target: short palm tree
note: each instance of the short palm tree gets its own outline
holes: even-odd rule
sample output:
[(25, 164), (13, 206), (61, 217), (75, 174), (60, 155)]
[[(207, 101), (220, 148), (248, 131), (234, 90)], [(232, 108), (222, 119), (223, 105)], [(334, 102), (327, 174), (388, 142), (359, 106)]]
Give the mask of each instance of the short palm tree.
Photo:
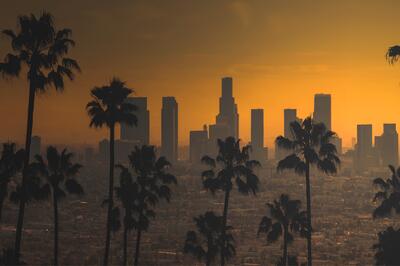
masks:
[(400, 214), (400, 167), (396, 170), (394, 166), (390, 165), (389, 164), (389, 168), (391, 172), (391, 177), (385, 180), (381, 178), (377, 178), (373, 180), (373, 184), (379, 188), (380, 190), (375, 194), (374, 201), (380, 201), (380, 205), (374, 210), (373, 214), (373, 218), (378, 218), (387, 217), (391, 215), (393, 211)]
[(315, 123), (311, 117), (307, 117), (302, 123), (295, 121), (290, 124), (291, 132), (292, 130), (293, 140), (282, 136), (277, 137), (276, 142), (277, 146), (292, 152), (292, 153), (278, 163), (277, 170), (282, 171), (286, 169), (294, 170), (297, 174), (305, 176), (306, 180), (307, 215), (308, 224), (307, 247), (308, 265), (312, 266), (312, 237), (311, 202), (310, 166), (315, 166), (321, 171), (327, 174), (333, 174), (337, 172), (337, 167), (340, 163), (340, 160), (337, 155), (336, 146), (331, 141), (337, 134), (327, 129), (323, 123)]
[(160, 198), (169, 202), (171, 197), (171, 191), (170, 184), (177, 184), (176, 177), (166, 172), (166, 170), (171, 166), (164, 156), (157, 159), (155, 147), (144, 145), (140, 147), (135, 147), (135, 149), (129, 156), (129, 163), (132, 173), (125, 166), (119, 166), (122, 175), (130, 176), (133, 180), (135, 188), (133, 191), (137, 198), (134, 208), (136, 219), (135, 223), (137, 234), (134, 265), (139, 265), (141, 233), (149, 228), (150, 218), (155, 217), (154, 206), (159, 202)]
[(69, 153), (65, 148), (60, 154), (55, 147), (51, 146), (47, 148), (46, 159), (39, 155), (35, 155), (36, 162), (32, 163), (32, 167), (37, 174), (43, 179), (43, 185), (40, 189), (41, 197), (44, 199), (52, 196), (54, 223), (54, 265), (58, 265), (58, 244), (59, 240), (58, 235), (59, 226), (58, 217), (58, 201), (67, 196), (63, 189), (64, 187), (68, 193), (82, 195), (84, 190), (74, 177), (77, 175), (82, 166), (80, 164), (72, 163), (73, 153)]
[(373, 245), (373, 249), (376, 250), (375, 257), (376, 265), (385, 265), (389, 266), (394, 265), (400, 265), (400, 254), (399, 250), (400, 242), (400, 230), (397, 230), (392, 227), (388, 227), (385, 231), (379, 232), (378, 237), (379, 242)]
[(395, 45), (390, 47), (389, 47), (387, 52), (386, 54), (386, 58), (389, 63), (392, 64), (396, 63), (400, 57), (400, 47), (399, 45)]
[[(240, 141), (235, 139), (234, 137), (229, 137), (224, 140), (218, 140), (218, 156), (214, 159), (208, 156), (202, 157), (202, 162), (211, 167), (211, 169), (207, 170), (202, 173), (203, 183), (204, 188), (214, 193), (219, 190), (223, 191), (225, 194), (223, 214), (223, 226), (222, 237), (225, 238), (225, 229), (227, 225), (227, 221), (230, 193), (235, 183), (239, 191), (244, 194), (254, 193), (255, 194), (258, 189), (259, 179), (253, 172), (253, 168), (260, 165), (258, 161), (248, 159), (251, 146), (246, 146), (240, 149)], [(227, 249), (226, 245), (226, 241), (221, 241), (221, 246), (220, 250), (221, 254), (221, 265), (225, 265), (225, 257), (223, 253)], [(220, 169), (216, 169), (218, 165)]]
[[(55, 26), (53, 17), (48, 13), (44, 11), (39, 18), (32, 14), (27, 16), (22, 16), (18, 17), (18, 28), (17, 33), (9, 29), (2, 31), (2, 34), (9, 38), (12, 51), (5, 56), (4, 62), (0, 63), (0, 73), (5, 77), (18, 77), (22, 70), (27, 69), (26, 75), (29, 85), (29, 93), (25, 147), (25, 155), (22, 182), (22, 190), (25, 190), (30, 154), (35, 97), (38, 92), (44, 92), (53, 86), (58, 91), (64, 90), (64, 76), (73, 81), (74, 77), (74, 71), (80, 71), (79, 65), (75, 60), (66, 57), (71, 47), (75, 45), (74, 41), (71, 38), (71, 29), (65, 29), (57, 30)], [(20, 248), (23, 224), (25, 205), (25, 200), (21, 200), (20, 203), (16, 231), (15, 250), (16, 254), (20, 254)]]
[(4, 143), (0, 159), (0, 220), (1, 222), (3, 204), (8, 195), (8, 185), (11, 180), (18, 172), (22, 170), (24, 155), (24, 151), (21, 149), (16, 152), (16, 147), (15, 143)]
[(91, 91), (92, 101), (89, 102), (86, 107), (88, 114), (91, 120), (90, 127), (101, 128), (105, 126), (110, 130), (109, 144), (109, 178), (108, 205), (106, 233), (105, 250), (103, 264), (107, 266), (109, 257), (111, 228), (113, 204), (114, 178), (114, 166), (115, 168), (114, 156), (115, 126), (119, 123), (124, 123), (128, 125), (136, 125), (137, 121), (137, 118), (133, 112), (137, 110), (136, 106), (125, 101), (132, 92), (133, 94), (133, 89), (128, 88), (124, 82), (117, 78), (113, 78), (109, 84), (101, 87), (94, 87)]
[(306, 236), (307, 228), (307, 223), (306, 212), (300, 210), (301, 205), (301, 201), (297, 200), (291, 200), (288, 195), (282, 194), (278, 200), (276, 200), (272, 203), (267, 203), (269, 210), (269, 215), (263, 217), (259, 226), (258, 234), (263, 233), (267, 235), (267, 242), (274, 242), (283, 236), (283, 244), (282, 265), (286, 266), (288, 261), (288, 246), (294, 239), (293, 233), (299, 233), (303, 236)]
[[(220, 251), (221, 246), (220, 241), (222, 241), (222, 216), (217, 216), (212, 212), (207, 212), (203, 215), (200, 215), (194, 218), (195, 223), (198, 231), (191, 231), (187, 232), (186, 238), (184, 246), (184, 253), (190, 253), (200, 261), (204, 261), (207, 266), (211, 265), (217, 258)], [(228, 232), (232, 227), (228, 227), (226, 230), (226, 234), (225, 238), (227, 239), (226, 249), (224, 253), (226, 260), (234, 256), (235, 252), (234, 240), (232, 235)]]

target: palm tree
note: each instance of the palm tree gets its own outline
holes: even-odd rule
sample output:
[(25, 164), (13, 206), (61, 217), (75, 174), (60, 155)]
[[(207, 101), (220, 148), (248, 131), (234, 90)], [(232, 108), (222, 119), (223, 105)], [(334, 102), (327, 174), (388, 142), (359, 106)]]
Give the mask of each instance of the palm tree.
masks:
[(169, 202), (171, 197), (171, 190), (169, 186), (171, 184), (177, 184), (176, 177), (166, 172), (166, 170), (171, 166), (164, 156), (157, 159), (155, 147), (144, 145), (141, 147), (135, 147), (135, 149), (129, 156), (129, 163), (132, 173), (125, 166), (118, 166), (121, 170), (121, 175), (125, 175), (133, 179), (134, 187), (133, 193), (135, 193), (137, 198), (135, 202), (134, 208), (136, 220), (134, 223), (136, 228), (137, 234), (134, 265), (139, 265), (141, 236), (143, 231), (148, 229), (151, 217), (152, 219), (155, 215), (154, 208), (161, 198)]
[[(258, 161), (250, 160), (249, 157), (250, 146), (246, 146), (241, 149), (240, 146), (240, 140), (237, 140), (233, 137), (227, 137), (225, 141), (218, 139), (218, 154), (215, 160), (207, 155), (202, 158), (202, 162), (211, 167), (211, 169), (207, 170), (202, 173), (203, 183), (204, 188), (214, 193), (219, 190), (222, 190), (225, 194), (223, 214), (223, 220), (222, 237), (224, 240), (226, 236), (225, 231), (226, 230), (230, 193), (235, 182), (240, 193), (247, 194), (251, 193), (255, 194), (258, 188), (259, 180), (257, 176), (253, 173), (253, 168), (260, 165)], [(220, 250), (221, 254), (221, 265), (225, 265), (225, 260), (224, 251), (227, 250), (226, 241), (221, 241), (221, 246)], [(217, 165), (221, 166), (219, 170), (216, 169)]]
[(388, 227), (386, 230), (378, 233), (379, 242), (373, 245), (373, 247), (376, 251), (375, 255), (376, 265), (400, 265), (400, 254), (399, 250), (400, 242), (400, 230), (396, 230), (392, 227)]
[(2, 209), (4, 201), (7, 197), (8, 193), (8, 185), (12, 178), (22, 169), (24, 156), (24, 151), (21, 149), (16, 152), (16, 147), (15, 143), (4, 143), (3, 148), (1, 153), (0, 164), (0, 222), (2, 217)]
[(44, 199), (52, 196), (54, 221), (54, 265), (58, 265), (58, 201), (67, 196), (63, 188), (65, 188), (68, 193), (82, 195), (84, 190), (74, 177), (77, 175), (82, 165), (71, 162), (74, 153), (69, 153), (65, 148), (60, 154), (55, 147), (51, 146), (47, 148), (46, 159), (44, 159), (39, 155), (35, 155), (36, 162), (32, 163), (32, 167), (39, 176), (44, 179), (43, 185), (40, 189), (41, 197)]
[(373, 184), (379, 188), (379, 191), (375, 194), (374, 198), (374, 202), (380, 200), (380, 205), (374, 210), (373, 214), (373, 218), (378, 218), (387, 217), (391, 215), (393, 211), (400, 214), (400, 168), (398, 168), (396, 172), (395, 166), (389, 165), (389, 168), (391, 172), (391, 177), (385, 180), (381, 178), (377, 178), (373, 180)]
[(395, 45), (388, 48), (388, 50), (386, 54), (386, 58), (389, 63), (392, 64), (396, 63), (400, 57), (400, 47), (399, 45)]
[(278, 200), (276, 200), (272, 203), (267, 203), (269, 210), (269, 216), (264, 216), (260, 222), (258, 234), (263, 233), (267, 235), (267, 242), (276, 242), (283, 234), (283, 244), (282, 265), (286, 266), (288, 259), (288, 244), (292, 243), (294, 237), (292, 233), (300, 232), (302, 236), (306, 236), (307, 228), (307, 221), (306, 212), (300, 210), (301, 205), (301, 201), (297, 200), (291, 200), (289, 196), (283, 193)]
[(307, 219), (308, 227), (307, 232), (308, 265), (312, 266), (312, 233), (311, 210), (311, 196), (310, 173), (310, 167), (315, 166), (321, 171), (327, 174), (333, 174), (337, 172), (337, 167), (340, 163), (340, 159), (338, 158), (335, 145), (330, 142), (337, 134), (327, 129), (323, 123), (315, 123), (311, 117), (307, 117), (302, 123), (295, 121), (290, 124), (293, 137), (293, 140), (282, 136), (277, 137), (276, 142), (278, 147), (294, 152), (279, 162), (277, 167), (278, 171), (282, 171), (286, 169), (294, 170), (298, 175), (305, 175), (306, 181), (307, 215)]
[(129, 95), (133, 93), (133, 89), (128, 88), (125, 83), (119, 79), (114, 77), (109, 84), (101, 87), (94, 87), (91, 91), (92, 101), (89, 102), (86, 107), (89, 117), (91, 118), (90, 127), (101, 128), (104, 126), (108, 127), (110, 132), (109, 143), (109, 178), (108, 205), (105, 248), (103, 265), (107, 265), (109, 256), (111, 227), (113, 206), (114, 176), (114, 152), (115, 126), (119, 123), (124, 123), (128, 125), (137, 125), (137, 117), (132, 113), (137, 110), (137, 107), (131, 104), (126, 101)]
[[(222, 241), (222, 216), (217, 216), (212, 212), (209, 211), (204, 214), (194, 218), (198, 233), (191, 231), (187, 232), (186, 238), (184, 246), (184, 253), (190, 253), (200, 261), (205, 261), (207, 266), (211, 265), (217, 258), (220, 251), (221, 246), (220, 241)], [(227, 249), (224, 253), (226, 260), (234, 256), (235, 252), (234, 242), (233, 237), (229, 232), (231, 226), (226, 228)]]
[[(0, 73), (5, 77), (18, 77), (25, 64), (27, 72), (26, 74), (29, 84), (29, 93), (25, 147), (25, 153), (23, 174), (22, 181), (22, 190), (26, 191), (27, 174), (29, 162), (33, 122), (35, 95), (39, 92), (44, 92), (53, 86), (58, 91), (64, 90), (64, 76), (73, 81), (75, 70), (80, 71), (79, 65), (75, 60), (65, 57), (68, 54), (70, 47), (75, 45), (74, 41), (70, 38), (71, 34), (71, 29), (65, 29), (57, 30), (55, 26), (53, 17), (48, 12), (43, 12), (40, 17), (36, 17), (34, 14), (18, 17), (18, 32), (8, 29), (2, 31), (2, 34), (9, 38), (12, 50), (12, 52), (6, 55), (3, 63), (0, 63)], [(15, 250), (16, 254), (20, 254), (20, 248), (23, 224), (25, 205), (25, 200), (21, 200), (20, 203), (16, 231)]]

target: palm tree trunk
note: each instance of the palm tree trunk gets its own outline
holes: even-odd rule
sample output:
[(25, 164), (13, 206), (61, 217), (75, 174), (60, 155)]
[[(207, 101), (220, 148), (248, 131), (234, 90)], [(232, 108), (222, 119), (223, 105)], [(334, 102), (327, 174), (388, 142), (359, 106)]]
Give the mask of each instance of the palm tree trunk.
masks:
[(127, 247), (128, 231), (128, 227), (126, 222), (127, 218), (128, 212), (129, 211), (125, 210), (124, 228), (123, 243), (123, 265), (126, 266), (127, 264)]
[(284, 227), (284, 236), (283, 251), (282, 262), (283, 266), (285, 266), (287, 265), (288, 253), (288, 227), (286, 224)]
[(24, 216), (25, 204), (26, 198), (25, 200), (26, 180), (28, 175), (28, 171), (30, 155), (30, 150), (32, 134), (33, 122), (34, 107), (35, 97), (35, 88), (31, 80), (30, 84), (28, 106), (27, 123), (25, 145), (25, 156), (24, 161), (22, 182), (21, 186), (21, 190), (23, 194), (20, 200), (18, 216), (16, 231), (15, 245), (14, 250), (15, 248), (15, 255), (16, 261), (19, 261), (20, 250), (21, 244), (23, 224)]
[(211, 251), (211, 247), (212, 239), (211, 234), (208, 234), (207, 239), (207, 246), (206, 261), (206, 266), (210, 266), (211, 264), (211, 257), (210, 255)]
[(312, 235), (311, 228), (312, 230), (311, 207), (311, 196), (310, 175), (310, 165), (308, 161), (306, 161), (306, 187), (307, 207), (307, 232), (308, 230), (307, 237), (307, 249), (308, 253), (307, 254), (308, 262), (308, 266), (312, 266)]
[(114, 175), (114, 150), (115, 126), (113, 123), (110, 127), (109, 158), (109, 185), (108, 206), (106, 236), (105, 250), (104, 257), (103, 265), (106, 266), (108, 265), (109, 255), (110, 245), (111, 229), (112, 211), (113, 207)]
[(143, 209), (140, 209), (139, 214), (139, 219), (138, 223), (139, 225), (137, 233), (136, 246), (135, 255), (134, 266), (138, 266), (139, 264), (140, 248), (141, 236), (142, 230), (140, 226), (142, 222), (142, 215)]
[(221, 266), (224, 266), (225, 264), (225, 255), (224, 255), (226, 240), (226, 230), (227, 218), (229, 203), (230, 190), (227, 190), (225, 194), (224, 206), (223, 215), (223, 225), (222, 232), (221, 251), (221, 255), (220, 253), (221, 259)]
[(53, 198), (54, 224), (54, 265), (57, 266), (58, 264), (58, 206), (56, 193), (57, 192), (53, 191)]

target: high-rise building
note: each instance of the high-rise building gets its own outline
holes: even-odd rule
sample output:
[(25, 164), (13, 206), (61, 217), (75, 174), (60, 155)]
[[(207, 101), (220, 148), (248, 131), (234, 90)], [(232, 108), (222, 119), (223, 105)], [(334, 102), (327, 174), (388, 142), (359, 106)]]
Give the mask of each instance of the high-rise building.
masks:
[(251, 137), (252, 157), (260, 162), (264, 162), (266, 159), (264, 147), (264, 110), (262, 109), (252, 109), (251, 112)]
[(189, 158), (190, 156), (190, 162), (193, 164), (198, 164), (201, 162), (201, 158), (205, 155), (207, 154), (208, 133), (207, 126), (203, 126), (203, 130), (190, 131), (190, 153)]
[(33, 161), (36, 155), (41, 155), (41, 137), (37, 136), (32, 136), (31, 140), (30, 151), (30, 161)]
[(313, 118), (316, 122), (323, 123), (324, 123), (327, 129), (330, 130), (332, 129), (331, 124), (331, 95), (329, 94), (316, 94), (314, 98), (314, 111)]
[(383, 134), (375, 138), (376, 141), (375, 146), (378, 156), (378, 161), (381, 166), (385, 166), (392, 165), (397, 167), (399, 163), (398, 135), (396, 128), (396, 124), (384, 124), (383, 129)]
[(147, 97), (128, 97), (127, 102), (136, 106), (138, 110), (134, 112), (137, 118), (137, 125), (130, 126), (121, 122), (120, 139), (123, 140), (137, 142), (141, 145), (149, 145), (149, 135), (150, 131), (149, 126), (149, 111), (147, 108)]
[(161, 154), (167, 158), (171, 163), (175, 163), (178, 159), (178, 104), (174, 97), (162, 97), (161, 124)]
[(291, 139), (293, 139), (293, 137), (290, 124), (298, 120), (297, 115), (297, 110), (295, 109), (284, 109), (284, 137)]
[(364, 171), (368, 169), (372, 165), (374, 160), (373, 157), (372, 134), (372, 125), (368, 124), (366, 125), (357, 125), (357, 142), (355, 150), (354, 166), (357, 171)]

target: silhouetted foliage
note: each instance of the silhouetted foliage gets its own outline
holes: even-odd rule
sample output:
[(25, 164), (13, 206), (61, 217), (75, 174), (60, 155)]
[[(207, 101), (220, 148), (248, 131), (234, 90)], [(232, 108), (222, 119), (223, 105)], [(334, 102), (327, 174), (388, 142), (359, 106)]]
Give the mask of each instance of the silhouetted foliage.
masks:
[(378, 233), (378, 243), (373, 245), (373, 249), (376, 250), (375, 257), (376, 265), (400, 265), (400, 230), (396, 230), (392, 227), (388, 227), (386, 230)]
[[(204, 261), (207, 266), (208, 266), (217, 260), (217, 257), (220, 252), (222, 237), (222, 232), (223, 220), (222, 216), (217, 216), (212, 212), (207, 212), (204, 214), (194, 218), (197, 229), (197, 231), (188, 231), (186, 237), (184, 248), (184, 253), (190, 253), (200, 262)], [(227, 260), (235, 255), (235, 249), (233, 236), (229, 232), (233, 227), (228, 226), (225, 231), (225, 244), (226, 250), (223, 252), (226, 260)]]
[(15, 255), (14, 249), (10, 248), (7, 248), (2, 250), (2, 253), (0, 253), (0, 266), (13, 266), (22, 265), (26, 265), (26, 263), (20, 260), (16, 260), (16, 257), (20, 257)]
[(311, 117), (307, 117), (302, 123), (295, 121), (290, 124), (293, 140), (282, 136), (277, 137), (276, 142), (277, 146), (280, 148), (291, 151), (292, 153), (278, 163), (277, 170), (282, 171), (286, 169), (289, 169), (300, 175), (305, 175), (306, 179), (307, 214), (308, 224), (308, 234), (307, 238), (308, 256), (308, 265), (312, 266), (312, 243), (311, 239), (312, 235), (311, 208), (311, 196), (310, 173), (310, 166), (314, 165), (321, 171), (327, 174), (333, 174), (337, 172), (337, 167), (340, 163), (337, 153), (336, 146), (331, 141), (337, 134), (327, 129), (323, 123), (315, 123)]
[[(259, 179), (253, 172), (253, 168), (260, 165), (258, 161), (252, 160), (249, 159), (249, 154), (250, 146), (246, 146), (241, 149), (240, 146), (240, 141), (232, 137), (229, 137), (224, 140), (218, 139), (218, 154), (215, 160), (207, 155), (202, 158), (203, 163), (211, 167), (211, 169), (207, 170), (202, 173), (203, 183), (204, 188), (214, 193), (219, 190), (225, 192), (224, 208), (223, 213), (223, 229), (226, 228), (230, 193), (235, 183), (239, 192), (247, 195), (247, 194), (251, 193), (255, 194), (258, 189)], [(225, 265), (225, 256), (222, 254), (226, 247), (221, 247), (221, 265)], [(224, 229), (221, 235), (225, 235)], [(222, 245), (227, 241), (221, 241)]]
[(386, 54), (386, 58), (389, 63), (392, 64), (396, 63), (399, 59), (400, 57), (400, 47), (399, 45), (395, 45), (388, 48), (388, 50)]
[[(43, 92), (52, 87), (59, 91), (64, 90), (64, 76), (73, 81), (74, 77), (74, 71), (80, 71), (78, 63), (73, 59), (66, 57), (70, 49), (75, 43), (71, 38), (72, 31), (68, 29), (57, 30), (55, 26), (53, 17), (48, 12), (43, 12), (38, 18), (33, 14), (18, 17), (18, 27), (17, 32), (10, 29), (2, 30), (2, 34), (10, 39), (10, 43), (12, 51), (5, 56), (4, 62), (0, 63), (0, 72), (3, 77), (18, 77), (22, 70), (26, 67), (26, 74), (29, 84), (29, 94), (27, 124), (25, 146), (25, 153), (23, 175), (21, 186), (24, 191), (26, 190), (30, 153), (33, 123), (34, 106), (35, 96), (38, 91)], [(15, 250), (16, 254), (20, 254), (20, 248), (25, 205), (25, 201), (23, 197), (20, 202), (16, 233)]]
[(400, 167), (396, 170), (394, 166), (390, 165), (389, 164), (389, 168), (391, 172), (391, 177), (385, 180), (381, 178), (377, 178), (373, 180), (373, 184), (379, 188), (379, 191), (375, 193), (374, 202), (380, 201), (380, 205), (374, 210), (373, 214), (373, 218), (379, 218), (386, 217), (390, 216), (393, 212), (400, 213)]
[(298, 261), (298, 260), (297, 256), (292, 256), (288, 255), (287, 262), (287, 263), (286, 265), (283, 261), (283, 258), (281, 257), (277, 264), (277, 266), (292, 266), (307, 265), (305, 264), (300, 264)]
[(127, 168), (121, 165), (117, 166), (121, 169), (121, 178), (127, 180), (131, 179), (133, 183), (131, 185), (132, 193), (134, 198), (134, 204), (131, 204), (131, 198), (126, 198), (127, 207), (129, 206), (133, 208), (134, 219), (127, 217), (128, 222), (129, 220), (128, 226), (134, 226), (137, 232), (135, 259), (134, 265), (138, 265), (139, 261), (140, 253), (141, 234), (148, 229), (150, 223), (150, 219), (155, 217), (154, 208), (161, 199), (169, 202), (171, 197), (171, 190), (169, 186), (172, 184), (177, 184), (176, 177), (166, 172), (166, 170), (171, 166), (164, 156), (157, 159), (155, 147), (144, 145), (141, 147), (135, 147), (135, 149), (129, 156), (129, 165), (132, 170), (132, 172)]
[(283, 236), (283, 244), (282, 265), (286, 265), (288, 261), (288, 244), (292, 243), (294, 239), (293, 233), (300, 233), (302, 237), (307, 237), (307, 216), (306, 212), (300, 210), (301, 205), (301, 201), (297, 200), (291, 200), (288, 195), (282, 194), (278, 200), (276, 200), (272, 203), (267, 203), (269, 210), (269, 214), (263, 217), (259, 226), (258, 234), (262, 233), (267, 235), (267, 241), (271, 243), (276, 241)]
[(66, 197), (65, 191), (72, 194), (81, 195), (83, 194), (83, 189), (74, 177), (77, 175), (82, 165), (73, 163), (72, 162), (73, 153), (68, 153), (65, 148), (60, 154), (55, 147), (50, 146), (47, 148), (46, 159), (39, 155), (35, 156), (36, 161), (32, 165), (34, 172), (42, 178), (43, 182), (39, 192), (41, 199), (47, 199), (52, 196), (54, 223), (54, 259), (53, 264), (58, 266), (58, 201)]
[(110, 248), (110, 234), (112, 230), (114, 192), (114, 166), (115, 168), (114, 156), (115, 126), (119, 123), (124, 123), (128, 125), (137, 125), (137, 118), (133, 112), (137, 110), (136, 106), (131, 104), (126, 101), (128, 97), (134, 91), (127, 87), (125, 83), (119, 79), (114, 77), (109, 84), (101, 87), (94, 87), (91, 91), (92, 100), (86, 105), (87, 112), (91, 120), (90, 123), (90, 127), (101, 128), (104, 126), (108, 127), (110, 131), (109, 144), (109, 187), (107, 203), (108, 204), (105, 249), (103, 265), (108, 265), (109, 252)]

